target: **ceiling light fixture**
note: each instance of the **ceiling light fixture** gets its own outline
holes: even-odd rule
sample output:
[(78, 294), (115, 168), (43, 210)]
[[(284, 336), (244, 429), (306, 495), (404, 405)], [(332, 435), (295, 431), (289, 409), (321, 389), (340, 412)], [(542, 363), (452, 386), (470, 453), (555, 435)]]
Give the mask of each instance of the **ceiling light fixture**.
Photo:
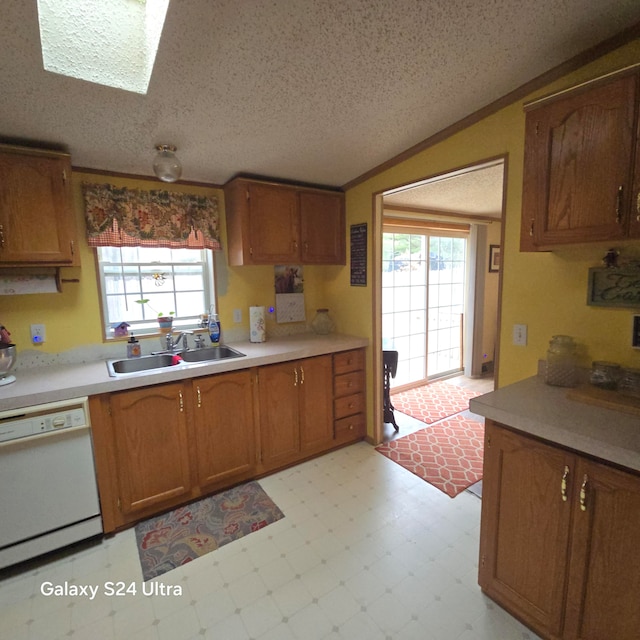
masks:
[(159, 179), (165, 182), (174, 182), (178, 180), (182, 173), (182, 166), (175, 154), (177, 148), (172, 145), (163, 144), (155, 146), (158, 152), (153, 163), (153, 168), (154, 172)]

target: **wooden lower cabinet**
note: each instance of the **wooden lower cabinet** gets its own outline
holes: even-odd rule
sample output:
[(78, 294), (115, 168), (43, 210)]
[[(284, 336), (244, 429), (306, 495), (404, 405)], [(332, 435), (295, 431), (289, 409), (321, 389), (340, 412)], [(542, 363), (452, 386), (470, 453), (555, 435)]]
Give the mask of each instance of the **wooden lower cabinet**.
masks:
[(514, 432), (486, 419), (479, 583), (486, 593), (544, 638), (556, 640), (630, 640), (638, 638), (640, 626), (640, 609), (637, 604), (640, 591), (640, 476), (615, 469), (564, 449)]
[(118, 485), (119, 507), (125, 517), (136, 512), (145, 512), (151, 507), (177, 501), (190, 495), (192, 486), (187, 417), (185, 409), (185, 393), (181, 382), (122, 392), (112, 393), (110, 401)]
[(248, 370), (194, 379), (186, 382), (164, 384), (91, 397), (90, 402), (95, 456), (103, 518), (104, 530), (108, 532), (255, 475), (256, 465), (254, 400), (251, 374)]
[(333, 384), (331, 355), (325, 355), (305, 359), (260, 367), (258, 373), (261, 450), (261, 467), (264, 472), (299, 460), (308, 455), (330, 448), (333, 441), (333, 414), (331, 402)]
[(252, 376), (249, 369), (237, 372), (195, 379), (192, 383), (192, 396), (195, 401), (194, 416), (195, 441), (196, 447), (195, 456), (197, 484), (200, 489), (217, 488), (229, 482), (253, 476), (256, 470), (256, 422), (252, 397)]
[[(105, 532), (109, 532), (203, 496), (362, 438), (365, 432), (364, 379), (364, 349), (338, 354), (354, 376), (334, 375), (334, 355), (324, 355), (287, 362), (90, 397), (94, 449)], [(345, 405), (346, 416), (334, 421), (334, 390), (344, 389), (337, 401)]]
[(366, 424), (365, 415), (366, 411), (365, 396), (365, 352), (361, 349), (334, 354), (334, 430), (336, 442), (342, 444), (356, 441), (363, 438), (366, 434)]

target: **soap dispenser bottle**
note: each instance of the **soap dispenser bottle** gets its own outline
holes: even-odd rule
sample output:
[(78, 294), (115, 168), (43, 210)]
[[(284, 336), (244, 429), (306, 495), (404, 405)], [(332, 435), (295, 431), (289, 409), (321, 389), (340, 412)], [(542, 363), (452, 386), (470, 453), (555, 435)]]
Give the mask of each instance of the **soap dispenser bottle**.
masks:
[(209, 333), (212, 345), (215, 346), (219, 346), (221, 338), (221, 327), (219, 319), (218, 314), (213, 312), (213, 307), (209, 314)]
[(141, 347), (139, 341), (135, 338), (133, 334), (131, 334), (129, 339), (127, 343), (127, 357), (130, 358), (141, 357)]

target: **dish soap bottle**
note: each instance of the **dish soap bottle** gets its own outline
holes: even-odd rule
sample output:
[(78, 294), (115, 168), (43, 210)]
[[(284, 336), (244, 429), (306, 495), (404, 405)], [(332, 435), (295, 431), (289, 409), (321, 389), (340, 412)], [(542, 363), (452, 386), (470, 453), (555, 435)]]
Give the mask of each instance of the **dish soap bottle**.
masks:
[(141, 347), (139, 341), (135, 338), (133, 334), (131, 334), (129, 339), (127, 343), (127, 357), (130, 358), (141, 357)]
[(215, 346), (219, 346), (221, 337), (221, 327), (218, 315), (211, 310), (209, 317), (209, 333), (212, 345)]

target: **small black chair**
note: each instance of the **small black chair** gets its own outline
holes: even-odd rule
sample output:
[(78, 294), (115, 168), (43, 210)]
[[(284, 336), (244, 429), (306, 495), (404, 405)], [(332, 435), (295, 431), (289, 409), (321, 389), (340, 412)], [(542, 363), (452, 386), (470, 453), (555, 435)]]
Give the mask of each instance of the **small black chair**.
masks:
[(397, 433), (399, 428), (395, 420), (394, 413), (394, 408), (390, 399), (390, 379), (395, 377), (397, 369), (398, 359), (398, 352), (386, 350), (383, 353), (383, 383), (384, 393), (383, 398), (384, 418), (384, 422), (392, 424)]

